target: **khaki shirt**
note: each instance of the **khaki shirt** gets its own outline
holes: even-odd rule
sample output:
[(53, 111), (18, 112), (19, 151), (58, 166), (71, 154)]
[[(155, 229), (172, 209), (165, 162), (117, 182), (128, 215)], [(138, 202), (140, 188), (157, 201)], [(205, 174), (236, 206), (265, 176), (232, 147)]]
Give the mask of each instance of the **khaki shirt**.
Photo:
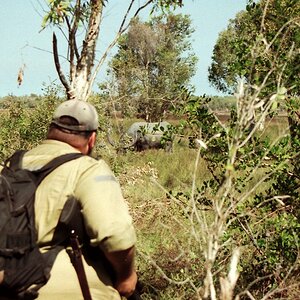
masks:
[[(38, 236), (38, 241), (43, 251), (43, 245), (51, 241), (55, 228), (64, 205), (69, 196), (74, 196), (81, 204), (85, 226), (93, 246), (97, 246), (109, 252), (128, 249), (136, 243), (136, 236), (126, 203), (123, 198), (119, 184), (107, 164), (102, 160), (96, 160), (88, 156), (84, 156), (61, 165), (51, 173), (42, 181), (37, 190), (35, 203), (36, 225)], [(73, 281), (69, 282), (68, 279), (76, 277), (75, 272), (68, 258), (64, 257), (65, 254), (60, 254), (54, 265), (53, 272), (57, 272), (58, 280), (52, 273), (50, 282), (41, 291), (41, 299), (67, 299), (66, 294), (61, 294), (65, 289), (66, 283), (62, 282), (62, 278), (75, 288), (69, 291), (70, 300), (82, 299), (79, 287)], [(38, 146), (25, 154), (22, 167), (31, 170), (39, 169), (55, 157), (68, 153), (79, 152), (71, 146), (65, 143), (53, 140), (46, 140)], [(95, 281), (96, 275), (92, 272), (91, 268), (86, 265), (88, 275), (91, 279), (89, 284), (99, 290), (94, 293), (103, 297), (94, 296), (95, 299), (121, 299), (112, 287), (107, 275), (103, 269), (97, 271), (101, 281), (99, 284)], [(46, 296), (44, 296), (43, 290), (46, 290)]]

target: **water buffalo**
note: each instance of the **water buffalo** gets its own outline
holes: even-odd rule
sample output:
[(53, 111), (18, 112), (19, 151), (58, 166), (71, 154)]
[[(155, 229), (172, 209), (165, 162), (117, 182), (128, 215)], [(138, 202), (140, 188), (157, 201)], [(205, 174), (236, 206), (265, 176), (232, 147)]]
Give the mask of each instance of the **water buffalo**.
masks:
[(171, 124), (165, 121), (161, 122), (156, 122), (152, 123), (146, 122), (136, 122), (131, 125), (127, 131), (127, 135), (132, 138), (133, 142), (132, 145), (136, 151), (141, 151), (149, 149), (156, 149), (163, 148), (168, 152), (172, 151), (172, 146), (173, 142), (170, 134), (165, 135), (171, 127)]

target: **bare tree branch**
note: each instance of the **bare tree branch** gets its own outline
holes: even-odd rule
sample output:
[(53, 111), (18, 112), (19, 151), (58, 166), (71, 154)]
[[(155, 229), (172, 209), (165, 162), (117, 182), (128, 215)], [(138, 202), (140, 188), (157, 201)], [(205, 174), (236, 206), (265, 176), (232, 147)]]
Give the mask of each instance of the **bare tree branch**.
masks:
[(58, 52), (57, 47), (57, 39), (55, 33), (53, 33), (53, 53), (55, 65), (57, 72), (61, 81), (65, 88), (67, 92), (67, 94), (68, 98), (70, 94), (69, 95), (70, 90), (70, 86), (66, 78), (61, 69), (60, 63), (59, 60)]

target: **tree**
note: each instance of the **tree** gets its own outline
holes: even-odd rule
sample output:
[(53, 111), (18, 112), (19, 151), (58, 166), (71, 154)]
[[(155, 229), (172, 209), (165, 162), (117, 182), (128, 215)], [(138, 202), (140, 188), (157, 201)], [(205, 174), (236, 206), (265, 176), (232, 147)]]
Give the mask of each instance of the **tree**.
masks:
[[(156, 0), (140, 1), (135, 11), (134, 10), (136, 0), (129, 0), (128, 8), (124, 15), (123, 20), (120, 20), (120, 27), (115, 37), (96, 65), (96, 47), (101, 25), (102, 17), (108, 1), (102, 0), (48, 0), (47, 14), (45, 16), (42, 27), (44, 27), (50, 24), (59, 29), (63, 36), (67, 42), (67, 54), (65, 56), (69, 66), (69, 73), (67, 77), (61, 67), (60, 56), (58, 49), (56, 33), (53, 33), (53, 52), (56, 69), (60, 80), (65, 88), (68, 99), (77, 98), (77, 99), (86, 100), (90, 94), (97, 74), (107, 55), (109, 50), (115, 45), (118, 38), (128, 27), (128, 20), (131, 13), (134, 16), (138, 15), (141, 10), (151, 5), (153, 10), (160, 8), (165, 9), (170, 9), (171, 7), (182, 6), (182, 0)], [(84, 39), (80, 38), (79, 30), (84, 31)], [(82, 43), (81, 47), (78, 45)]]
[[(209, 69), (209, 81), (219, 90), (225, 92), (232, 92), (236, 87), (237, 81), (242, 78), (249, 82), (257, 85), (261, 84), (266, 75), (272, 79), (269, 85), (264, 88), (266, 92), (274, 92), (278, 79), (281, 84), (289, 88), (289, 94), (295, 93), (295, 88), (300, 85), (300, 80), (298, 75), (300, 71), (300, 55), (299, 51), (300, 43), (300, 32), (299, 28), (300, 12), (300, 2), (297, 0), (262, 0), (255, 4), (249, 4), (246, 11), (240, 12), (230, 23), (226, 30), (220, 33), (219, 37), (213, 51), (212, 63)], [(250, 50), (256, 48), (255, 52)]]
[(190, 83), (190, 79), (195, 73), (196, 56), (192, 52), (190, 39), (194, 30), (191, 26), (191, 21), (188, 15), (177, 15), (170, 14), (153, 17), (149, 22), (142, 22), (138, 19), (133, 20), (130, 25), (128, 32), (121, 37), (118, 43), (118, 51), (111, 61), (109, 72), (115, 79), (116, 92), (118, 97), (122, 98), (121, 109), (129, 114), (128, 109), (134, 107), (136, 111), (132, 112), (147, 120), (157, 121), (163, 118), (165, 112), (169, 111), (172, 106), (179, 102), (182, 93), (184, 89), (192, 90)]
[[(227, 92), (231, 92), (235, 89), (238, 79), (243, 79), (255, 93), (260, 94), (260, 98), (268, 95), (274, 99), (276, 91), (285, 96), (277, 97), (273, 105), (273, 113), (275, 108), (280, 105), (288, 114), (289, 128), (291, 139), (291, 150), (294, 154), (291, 163), (294, 168), (293, 172), (287, 173), (285, 169), (277, 179), (278, 183), (277, 189), (284, 191), (287, 187), (291, 188), (290, 183), (295, 182), (294, 187), (297, 191), (300, 173), (299, 164), (300, 138), (299, 120), (300, 100), (299, 96), (300, 76), (300, 32), (299, 28), (300, 16), (300, 2), (296, 0), (262, 0), (257, 3), (249, 4), (247, 11), (240, 12), (230, 23), (227, 29), (221, 33), (214, 49), (211, 65), (209, 69), (209, 80), (217, 89)], [(266, 109), (272, 99), (264, 102), (257, 99), (262, 111)], [(250, 121), (255, 123), (254, 119)]]

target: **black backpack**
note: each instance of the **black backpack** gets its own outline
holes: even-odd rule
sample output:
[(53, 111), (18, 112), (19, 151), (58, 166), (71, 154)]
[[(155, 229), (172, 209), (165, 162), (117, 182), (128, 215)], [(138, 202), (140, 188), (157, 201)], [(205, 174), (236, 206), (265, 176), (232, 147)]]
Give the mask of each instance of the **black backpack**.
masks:
[(13, 155), (5, 162), (0, 175), (0, 295), (6, 295), (16, 299), (35, 299), (38, 295), (38, 289), (45, 284), (46, 284), (50, 276), (50, 271), (57, 253), (49, 251), (45, 254), (41, 253), (37, 244), (37, 233), (35, 227), (34, 206), (35, 192), (38, 186), (47, 175), (56, 168), (66, 162), (78, 158), (84, 154), (78, 153), (72, 153), (63, 155), (56, 158), (51, 161), (42, 168), (35, 171), (31, 171), (20, 168), (20, 163), (25, 151), (20, 150)]

